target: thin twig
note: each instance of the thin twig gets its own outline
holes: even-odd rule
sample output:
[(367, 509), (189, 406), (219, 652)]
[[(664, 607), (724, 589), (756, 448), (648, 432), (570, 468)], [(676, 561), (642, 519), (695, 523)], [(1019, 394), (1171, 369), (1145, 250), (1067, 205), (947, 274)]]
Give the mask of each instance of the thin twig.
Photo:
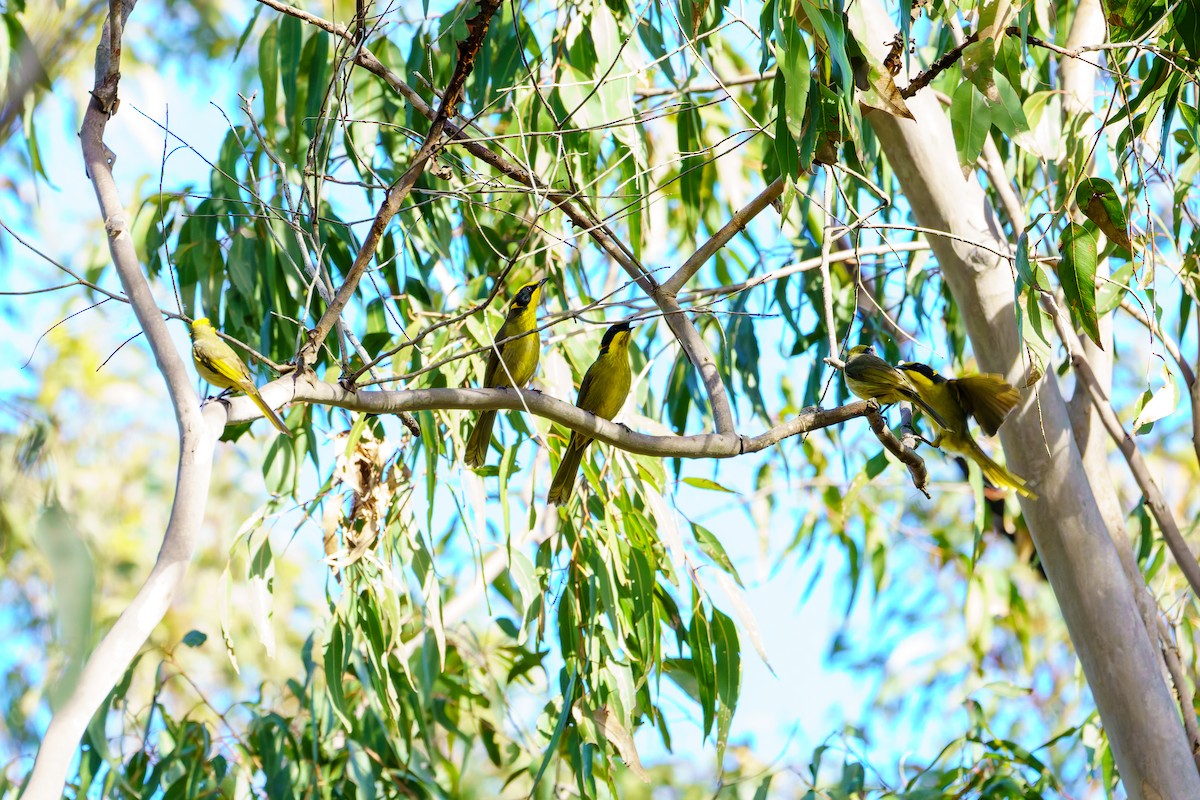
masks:
[(1157, 637), (1164, 660), (1173, 685), (1191, 750), (1196, 766), (1200, 769), (1200, 723), (1197, 719), (1193, 693), (1189, 691), (1186, 677), (1179, 655), (1177, 647), (1165, 621), (1156, 616), (1158, 626)]

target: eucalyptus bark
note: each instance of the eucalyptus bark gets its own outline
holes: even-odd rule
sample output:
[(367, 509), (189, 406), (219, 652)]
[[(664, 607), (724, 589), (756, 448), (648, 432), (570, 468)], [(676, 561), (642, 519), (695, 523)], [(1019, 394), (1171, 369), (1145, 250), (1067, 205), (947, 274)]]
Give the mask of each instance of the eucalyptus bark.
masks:
[[(1067, 407), (1053, 371), (1049, 371), (1033, 387), (1022, 391), (1022, 401), (999, 432), (1009, 466), (1028, 480), (1040, 499), (1020, 501), (1042, 564), (1053, 589), (1109, 739), (1128, 797), (1150, 800), (1200, 798), (1200, 782), (1177, 711), (1162, 676), (1159, 650), (1148, 634), (1095, 493), (1112, 491), (1112, 485), (1092, 486), (1085, 471)], [(965, 177), (957, 162), (945, 154), (957, 152), (948, 116), (930, 92), (920, 93), (907, 102), (916, 122), (873, 111), (863, 115), (875, 131), (919, 225), (1004, 250), (1010, 248), (984, 192), (974, 176)], [(1002, 374), (1017, 387), (1026, 383), (1014, 310), (1014, 272), (1010, 265), (989, 251), (948, 237), (930, 236), (932, 249), (964, 321), (981, 369)], [(876, 2), (862, 9), (872, 29), (859, 39), (868, 43), (887, 41), (894, 32), (877, 27), (887, 16)]]

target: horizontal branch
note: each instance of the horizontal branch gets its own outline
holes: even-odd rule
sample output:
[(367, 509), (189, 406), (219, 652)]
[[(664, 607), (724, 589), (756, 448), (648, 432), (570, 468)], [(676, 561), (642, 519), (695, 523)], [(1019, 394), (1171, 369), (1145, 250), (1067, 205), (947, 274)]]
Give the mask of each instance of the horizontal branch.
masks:
[[(764, 450), (790, 437), (839, 424), (870, 414), (867, 402), (859, 401), (831, 409), (809, 408), (755, 436), (715, 433), (679, 436), (643, 434), (585, 411), (572, 404), (535, 390), (487, 389), (456, 388), (348, 391), (340, 386), (315, 380), (310, 376), (288, 376), (261, 387), (261, 395), (274, 408), (287, 401), (332, 406), (354, 411), (378, 414), (440, 410), (480, 411), (487, 410), (525, 411), (631, 453), (666, 458), (728, 458)], [(236, 397), (217, 401), (227, 412), (227, 424), (240, 424), (257, 418), (262, 415), (248, 398)]]

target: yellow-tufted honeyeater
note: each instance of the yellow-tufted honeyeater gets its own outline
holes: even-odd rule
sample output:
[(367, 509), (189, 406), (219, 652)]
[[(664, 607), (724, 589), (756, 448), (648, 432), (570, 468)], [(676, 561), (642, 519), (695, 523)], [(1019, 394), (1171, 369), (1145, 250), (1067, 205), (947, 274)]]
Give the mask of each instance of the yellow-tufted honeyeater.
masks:
[(885, 406), (906, 400), (917, 405), (941, 427), (947, 427), (945, 420), (921, 396), (906, 375), (878, 356), (871, 345), (857, 345), (849, 350), (844, 370), (844, 378), (848, 389), (856, 396), (862, 399), (874, 399)]
[(267, 419), (284, 435), (291, 436), (291, 432), (280, 417), (263, 400), (246, 365), (229, 344), (221, 339), (208, 319), (201, 317), (191, 323), (192, 353), (195, 367), (202, 378), (212, 385), (222, 389), (239, 391), (247, 395), (256, 405)]
[[(631, 386), (632, 374), (629, 359), (632, 326), (625, 321), (609, 327), (603, 337), (598, 356), (585, 374), (580, 387), (576, 406), (600, 417), (611, 420), (623, 406)], [(561, 461), (553, 477), (548, 496), (548, 503), (564, 504), (571, 494), (585, 450), (594, 439), (573, 431)]]
[(932, 445), (966, 456), (977, 463), (988, 480), (997, 486), (1010, 488), (1031, 499), (1036, 499), (1037, 495), (1027, 488), (1024, 480), (990, 458), (979, 446), (971, 435), (968, 426), (968, 416), (975, 416), (986, 435), (994, 435), (1019, 400), (1019, 392), (996, 374), (982, 374), (966, 376), (956, 379), (946, 379), (926, 364), (907, 362), (899, 366), (923, 399), (936, 409), (948, 424), (938, 424), (939, 431)]
[[(495, 336), (495, 342), (504, 342), (491, 348), (482, 383), (482, 388), (522, 388), (532, 379), (539, 363), (540, 338), (536, 332), (537, 322), (536, 311), (541, 288), (548, 278), (523, 286), (515, 295), (509, 307), (505, 321)], [(496, 411), (482, 411), (467, 442), (464, 460), (467, 465), (474, 468), (482, 467), (485, 462), (496, 414)], [(502, 341), (515, 336), (519, 337), (506, 342)]]

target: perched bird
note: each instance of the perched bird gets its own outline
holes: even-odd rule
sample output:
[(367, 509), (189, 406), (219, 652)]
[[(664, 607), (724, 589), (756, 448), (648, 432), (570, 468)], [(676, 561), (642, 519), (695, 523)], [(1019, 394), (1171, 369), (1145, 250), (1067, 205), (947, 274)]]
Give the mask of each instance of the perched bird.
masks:
[(844, 369), (844, 378), (848, 389), (856, 396), (862, 399), (874, 399), (884, 405), (907, 401), (917, 405), (942, 428), (948, 427), (942, 416), (923, 399), (906, 375), (879, 357), (871, 345), (857, 345), (849, 350)]
[[(538, 366), (540, 353), (540, 338), (536, 332), (536, 311), (541, 288), (547, 279), (524, 285), (515, 295), (509, 307), (506, 319), (495, 336), (495, 342), (504, 342), (491, 348), (482, 383), (483, 388), (524, 387), (532, 378)], [(469, 467), (478, 468), (484, 465), (496, 415), (496, 411), (482, 411), (466, 445), (464, 461)], [(503, 341), (515, 336), (520, 337), (507, 342)]]
[[(628, 356), (631, 337), (632, 326), (625, 321), (609, 327), (602, 339), (599, 354), (584, 376), (578, 393), (577, 406), (598, 416), (610, 420), (619, 412), (625, 401), (631, 386), (632, 374)], [(593, 439), (574, 431), (550, 485), (548, 500), (550, 504), (564, 504), (571, 494), (580, 465), (586, 449)]]
[(290, 437), (291, 432), (277, 413), (268, 406), (261, 396), (246, 365), (229, 344), (221, 339), (208, 319), (202, 317), (191, 322), (192, 353), (195, 367), (202, 378), (212, 385), (225, 390), (240, 391), (249, 397), (279, 432)]
[(924, 363), (902, 363), (899, 367), (926, 402), (933, 406), (948, 423), (937, 425), (940, 429), (932, 445), (966, 456), (977, 463), (988, 480), (998, 486), (1011, 488), (1033, 500), (1038, 496), (1026, 487), (1025, 481), (988, 457), (971, 436), (968, 425), (968, 415), (974, 416), (988, 435), (995, 433), (1019, 399), (1018, 392), (998, 375), (990, 374), (976, 375), (955, 379), (946, 379)]

